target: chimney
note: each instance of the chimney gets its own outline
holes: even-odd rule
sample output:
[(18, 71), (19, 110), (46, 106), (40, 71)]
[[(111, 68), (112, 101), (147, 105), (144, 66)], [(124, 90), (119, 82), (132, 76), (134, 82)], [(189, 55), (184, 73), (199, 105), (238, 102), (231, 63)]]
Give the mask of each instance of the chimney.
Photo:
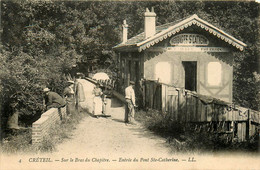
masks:
[(123, 26), (123, 39), (122, 43), (126, 43), (127, 41), (128, 27), (127, 23), (126, 25), (126, 20), (124, 20), (123, 23), (122, 28)]
[(145, 22), (144, 26), (145, 38), (148, 38), (152, 36), (156, 33), (156, 15), (154, 11), (154, 9), (152, 6), (151, 13), (147, 7), (146, 10), (145, 15), (145, 19), (144, 23)]

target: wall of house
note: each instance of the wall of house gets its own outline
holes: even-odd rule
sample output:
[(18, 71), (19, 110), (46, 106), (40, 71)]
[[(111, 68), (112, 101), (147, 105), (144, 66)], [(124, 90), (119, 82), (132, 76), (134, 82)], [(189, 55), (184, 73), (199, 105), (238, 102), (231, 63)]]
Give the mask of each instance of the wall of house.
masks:
[[(136, 81), (143, 77), (150, 80), (159, 80), (160, 82), (173, 85), (179, 88), (184, 88), (190, 83), (185, 82), (185, 69), (186, 71), (186, 76), (190, 77), (194, 76), (195, 85), (194, 90), (201, 94), (210, 96), (221, 99), (225, 101), (232, 102), (232, 91), (233, 69), (232, 65), (233, 63), (233, 52), (234, 48), (229, 44), (199, 27), (195, 26), (191, 26), (175, 35), (164, 40), (141, 52), (136, 52), (130, 51), (120, 52), (120, 83), (121, 92), (128, 85), (130, 80)], [(207, 39), (207, 43), (198, 45), (194, 44), (175, 44), (171, 41), (174, 36), (179, 36), (179, 34), (198, 34), (205, 37)], [(197, 68), (196, 74), (193, 75), (187, 74), (187, 68), (191, 64), (195, 64)], [(137, 68), (135, 62), (139, 62)], [(189, 63), (194, 62), (196, 63)]]
[[(232, 100), (232, 66), (227, 62), (222, 61), (218, 58), (222, 58), (233, 57), (228, 53), (215, 54), (203, 52), (181, 52), (165, 51), (163, 52), (146, 52), (144, 56), (144, 78), (151, 80), (158, 80), (163, 83), (170, 84), (180, 88), (185, 88), (185, 74), (184, 67), (182, 63), (184, 61), (197, 61), (197, 92), (200, 94), (207, 95), (231, 102)], [(217, 68), (211, 68), (215, 66)], [(218, 71), (219, 68), (220, 74)]]
[(139, 81), (143, 75), (143, 66), (142, 57), (141, 57), (143, 53), (135, 52), (122, 52), (118, 54), (119, 58), (119, 72), (118, 77), (119, 77), (118, 81), (118, 85), (117, 90), (122, 93), (124, 93), (124, 89), (128, 86), (130, 81), (134, 81), (136, 84), (137, 89), (139, 85)]
[[(201, 94), (208, 95), (217, 98), (221, 99), (228, 102), (232, 102), (232, 87), (233, 73), (233, 69), (232, 65), (228, 64), (228, 63), (218, 59), (214, 55), (206, 53), (203, 53), (203, 54), (199, 56), (199, 61), (198, 59), (199, 64), (198, 71), (198, 92)], [(220, 54), (215, 54), (221, 56), (224, 58), (230, 57), (231, 59), (230, 53), (218, 53)]]

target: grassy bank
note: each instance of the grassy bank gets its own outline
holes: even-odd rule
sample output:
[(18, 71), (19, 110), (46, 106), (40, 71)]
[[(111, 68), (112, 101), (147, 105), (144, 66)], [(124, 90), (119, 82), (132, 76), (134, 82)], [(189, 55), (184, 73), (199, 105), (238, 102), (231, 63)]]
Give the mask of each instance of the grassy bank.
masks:
[(236, 152), (243, 151), (257, 153), (259, 145), (258, 141), (260, 137), (256, 136), (247, 142), (239, 142), (228, 140), (230, 136), (223, 134), (215, 133), (212, 131), (210, 131), (206, 128), (202, 129), (196, 128), (196, 125), (187, 124), (179, 122), (173, 122), (169, 116), (158, 111), (154, 110), (142, 111), (136, 111), (136, 120), (140, 122), (148, 129), (165, 138), (171, 147), (173, 152), (188, 152), (201, 153), (208, 152), (229, 151)]
[(66, 120), (59, 124), (59, 123), (54, 124), (51, 128), (49, 133), (43, 140), (43, 142), (37, 145), (32, 145), (32, 139), (31, 141), (32, 134), (32, 130), (33, 129), (29, 128), (25, 130), (20, 130), (12, 131), (6, 138), (5, 137), (1, 143), (1, 152), (4, 153), (12, 154), (21, 153), (32, 153), (47, 152), (51, 152), (55, 150), (57, 144), (62, 142), (64, 139), (69, 138), (72, 134), (73, 131), (76, 127), (82, 118), (86, 117), (88, 115), (86, 114), (80, 113), (75, 113)]

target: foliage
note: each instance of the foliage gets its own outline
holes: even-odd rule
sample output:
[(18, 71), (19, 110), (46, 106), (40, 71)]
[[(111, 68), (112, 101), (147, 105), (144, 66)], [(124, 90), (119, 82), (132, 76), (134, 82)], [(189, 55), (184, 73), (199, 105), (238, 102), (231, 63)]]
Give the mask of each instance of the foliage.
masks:
[(177, 123), (172, 120), (171, 119), (168, 114), (163, 113), (159, 111), (152, 109), (150, 109), (146, 111), (139, 110), (136, 114), (136, 119), (144, 123), (144, 126), (150, 130), (155, 132), (160, 133), (164, 136), (171, 135), (169, 134), (179, 135), (183, 133), (184, 133), (183, 124), (182, 124), (179, 122)]
[(234, 102), (243, 106), (257, 109), (257, 92), (259, 87), (259, 83), (252, 73), (257, 71), (257, 61), (259, 48), (258, 31), (258, 18), (259, 4), (252, 2), (240, 2), (233, 1), (227, 2), (207, 1), (203, 2), (199, 1), (108, 1), (101, 2), (97, 1), (79, 1), (75, 2), (69, 1), (1, 1), (1, 47), (0, 60), (1, 64), (0, 73), (0, 95), (2, 124), (13, 111), (10, 107), (11, 103), (16, 103), (15, 106), (22, 113), (19, 115), (31, 115), (40, 114), (42, 111), (41, 103), (42, 99), (41, 92), (42, 87), (47, 86), (52, 90), (61, 93), (64, 86), (64, 75), (70, 72), (74, 65), (82, 63), (86, 64), (80, 68), (91, 66), (93, 60), (97, 60), (98, 68), (114, 76), (117, 71), (117, 62), (115, 58), (115, 54), (111, 51), (112, 47), (121, 42), (122, 30), (121, 26), (124, 19), (126, 19), (129, 26), (129, 38), (143, 31), (144, 9), (154, 7), (157, 17), (157, 25), (163, 24), (187, 17), (195, 13), (210, 23), (224, 30), (249, 45), (244, 53), (237, 53), (235, 57), (234, 68)]
[(136, 112), (135, 119), (140, 122), (148, 129), (154, 132), (158, 135), (163, 137), (171, 148), (172, 152), (200, 153), (222, 151), (248, 151), (253, 153), (257, 153), (258, 149), (258, 145), (259, 137), (257, 133), (253, 136), (249, 142), (231, 142), (231, 138), (230, 134), (220, 134), (212, 132), (207, 131), (208, 128), (202, 128), (198, 130), (200, 128), (196, 128), (196, 125), (182, 123), (171, 120), (169, 115), (155, 110), (151, 110), (143, 111), (141, 110)]
[(44, 137), (42, 142), (39, 144), (35, 145), (31, 145), (32, 140), (31, 142), (32, 130), (28, 129), (24, 131), (17, 131), (10, 134), (4, 139), (0, 146), (2, 154), (3, 153), (9, 153), (7, 154), (14, 153), (31, 153), (46, 152), (50, 152), (55, 151), (57, 144), (61, 143), (63, 140), (69, 138), (70, 135), (71, 137), (72, 132), (75, 128), (79, 122), (83, 118), (88, 115), (84, 114), (80, 114), (76, 112), (64, 122), (60, 124), (58, 123), (54, 124), (50, 129), (49, 133)]
[(31, 142), (31, 137), (32, 133), (31, 129), (29, 129), (25, 131), (20, 131), (14, 132), (6, 137), (2, 142), (1, 145), (1, 152), (6, 153), (12, 153), (27, 152), (29, 151), (29, 147)]
[[(81, 53), (77, 52), (76, 48), (78, 40), (74, 40), (75, 37), (84, 37), (84, 33), (76, 27), (74, 30), (71, 25), (67, 26), (67, 30), (60, 30), (58, 26), (64, 20), (63, 16), (67, 11), (63, 4), (57, 4), (50, 2), (38, 1), (40, 2), (31, 2), (29, 1), (21, 2), (3, 1), (2, 4), (2, 26), (3, 32), (1, 36), (3, 48), (1, 52), (1, 70), (0, 74), (1, 86), (1, 98), (2, 104), (1, 116), (4, 120), (0, 123), (5, 123), (9, 115), (16, 109), (20, 111), (20, 117), (30, 119), (34, 116), (39, 114), (43, 111), (42, 102), (42, 89), (47, 86), (52, 90), (61, 94), (64, 88), (64, 74), (68, 73), (74, 63), (75, 64), (81, 57)], [(69, 45), (65, 44), (64, 37), (61, 36), (62, 33), (70, 36), (65, 37), (73, 40)], [(78, 25), (72, 17), (70, 22), (67, 17), (66, 22), (61, 25), (68, 23)], [(15, 108), (10, 107), (12, 103)], [(72, 30), (75, 34), (70, 34)]]

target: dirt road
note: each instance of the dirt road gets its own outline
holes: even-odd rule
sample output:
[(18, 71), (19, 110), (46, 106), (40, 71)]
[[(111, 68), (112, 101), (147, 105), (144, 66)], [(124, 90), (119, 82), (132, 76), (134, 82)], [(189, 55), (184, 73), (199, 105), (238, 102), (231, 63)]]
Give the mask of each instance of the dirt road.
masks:
[[(118, 159), (118, 157), (129, 157), (159, 155), (169, 155), (169, 151), (166, 147), (166, 143), (164, 139), (158, 137), (146, 130), (138, 123), (134, 125), (130, 124), (126, 124), (123, 122), (124, 118), (124, 107), (122, 103), (117, 99), (113, 98), (111, 104), (111, 108), (108, 114), (112, 117), (105, 118), (101, 117), (99, 118), (95, 118), (91, 116), (87, 116), (84, 120), (81, 121), (77, 128), (74, 132), (70, 139), (65, 141), (57, 147), (58, 151), (53, 154), (80, 155), (82, 154), (91, 156), (95, 155)], [(85, 93), (86, 98), (85, 102), (81, 103), (82, 107), (89, 112), (93, 111), (92, 110), (92, 97), (93, 84), (85, 80), (79, 80), (83, 85)]]
[[(124, 107), (118, 100), (112, 99), (110, 114), (112, 116), (108, 118), (95, 118), (91, 116), (86, 116), (73, 131), (73, 135), (68, 139), (57, 145), (57, 150), (53, 153), (29, 155), (20, 155), (0, 157), (0, 168), (8, 170), (19, 169), (48, 170), (52, 169), (69, 170), (75, 169), (79, 170), (84, 169), (151, 169), (218, 169), (219, 165), (225, 169), (259, 169), (258, 157), (250, 157), (244, 154), (233, 155), (225, 155), (214, 153), (210, 153), (202, 155), (174, 153), (171, 153), (165, 139), (159, 137), (148, 131), (139, 124), (131, 125), (127, 125), (123, 122), (124, 116)], [(85, 80), (80, 80), (84, 87), (84, 92), (86, 96), (86, 101), (81, 104), (86, 114), (92, 111), (92, 95), (93, 85)]]
[(118, 101), (113, 99), (112, 104), (111, 112), (110, 113), (111, 117), (107, 118), (96, 118), (89, 116), (82, 120), (75, 131), (73, 136), (68, 140), (64, 142), (58, 146), (58, 153), (67, 154), (78, 155), (83, 153), (86, 155), (93, 155), (109, 157), (115, 157), (113, 158), (128, 156), (126, 157), (143, 156), (148, 156), (161, 154), (162, 155), (167, 155), (169, 154), (168, 150), (165, 146), (166, 143), (165, 140), (154, 135), (146, 130), (138, 124), (133, 125), (128, 123), (127, 125), (123, 122), (124, 114), (124, 108)]
[[(85, 162), (89, 160), (95, 167), (96, 163), (108, 163), (111, 167), (111, 163), (114, 165), (124, 163), (134, 163), (134, 159), (139, 162), (146, 163), (150, 162), (152, 158), (158, 159), (161, 158), (173, 158), (173, 155), (169, 151), (165, 139), (159, 137), (148, 131), (138, 123), (134, 124), (124, 124), (124, 105), (117, 99), (113, 98), (111, 104), (111, 108), (108, 114), (112, 117), (105, 118), (101, 117), (99, 118), (95, 118), (90, 115), (83, 119), (74, 131), (72, 136), (57, 146), (57, 152), (52, 153), (52, 157), (57, 157), (61, 162), (63, 157), (65, 162), (67, 159), (72, 158), (76, 161), (80, 162), (81, 161)], [(91, 111), (92, 94), (90, 92), (93, 88), (90, 82), (83, 81), (79, 81), (83, 84), (86, 96), (86, 102), (80, 105), (86, 110)], [(128, 164), (131, 168), (131, 164)]]

